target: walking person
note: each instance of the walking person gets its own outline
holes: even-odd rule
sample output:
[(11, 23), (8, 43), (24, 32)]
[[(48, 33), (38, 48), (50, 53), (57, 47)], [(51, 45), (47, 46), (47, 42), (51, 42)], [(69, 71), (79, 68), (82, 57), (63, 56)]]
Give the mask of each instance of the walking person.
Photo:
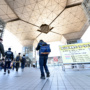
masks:
[(11, 66), (11, 61), (13, 61), (14, 56), (13, 55), (13, 51), (12, 53), (11, 48), (8, 48), (8, 51), (5, 52), (5, 63), (4, 70), (4, 74), (6, 74), (6, 67), (8, 70), (8, 75), (10, 72), (10, 68), (11, 70), (10, 64)]
[[(40, 66), (40, 71), (41, 71), (41, 77), (40, 77), (41, 79), (45, 79), (45, 74), (44, 73), (43, 67), (44, 68), (47, 75), (47, 77), (50, 77), (50, 73), (47, 66), (48, 53), (49, 54), (49, 52), (51, 52), (50, 48), (46, 48), (49, 49), (49, 52), (43, 52), (43, 49), (41, 49), (42, 48), (42, 46), (46, 46), (47, 47), (48, 44), (42, 40), (39, 41), (38, 45), (37, 45), (36, 50), (39, 50), (39, 66)], [(42, 52), (41, 52), (42, 51)], [(43, 52), (43, 53), (42, 53)]]
[(18, 56), (16, 58), (16, 70), (18, 73), (19, 65), (21, 59), (20, 54), (22, 53), (18, 53)]
[(25, 55), (24, 54), (21, 60), (21, 68), (23, 72), (24, 70), (26, 59)]
[(4, 47), (2, 43), (3, 39), (0, 38), (0, 59), (1, 57), (1, 53), (2, 55), (3, 60), (5, 56)]
[(4, 61), (0, 60), (0, 72), (2, 70), (3, 66), (3, 62)]

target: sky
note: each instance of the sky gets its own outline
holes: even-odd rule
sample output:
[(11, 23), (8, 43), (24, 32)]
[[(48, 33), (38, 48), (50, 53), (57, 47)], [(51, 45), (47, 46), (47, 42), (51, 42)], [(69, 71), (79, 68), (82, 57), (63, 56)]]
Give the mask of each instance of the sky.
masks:
[(3, 43), (5, 51), (7, 51), (9, 47), (11, 48), (15, 55), (16, 55), (20, 52), (22, 51), (22, 46), (17, 38), (17, 37), (7, 30), (4, 30), (3, 41)]
[(90, 25), (88, 28), (82, 37), (83, 38), (81, 38), (83, 42), (90, 42)]
[(63, 45), (60, 41), (56, 41), (56, 42), (47, 43), (50, 44), (51, 52), (49, 55), (49, 57), (58, 56), (62, 55), (60, 53), (59, 46), (62, 45)]

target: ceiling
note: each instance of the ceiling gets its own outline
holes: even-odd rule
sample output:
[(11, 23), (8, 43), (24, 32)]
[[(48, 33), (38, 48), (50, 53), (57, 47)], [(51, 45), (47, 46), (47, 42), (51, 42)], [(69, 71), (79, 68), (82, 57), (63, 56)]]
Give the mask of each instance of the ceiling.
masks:
[[(0, 0), (0, 18), (4, 20), (7, 24), (6, 25), (6, 29), (13, 33), (20, 41), (24, 46), (27, 45), (29, 45), (37, 42), (41, 39), (42, 39), (47, 42), (58, 41), (65, 43), (67, 39), (68, 40), (72, 39), (81, 38), (81, 37), (85, 31), (84, 27), (87, 21), (87, 19), (81, 4), (83, 0)], [(42, 24), (46, 24), (54, 28), (46, 34), (38, 31), (36, 30), (39, 30)]]

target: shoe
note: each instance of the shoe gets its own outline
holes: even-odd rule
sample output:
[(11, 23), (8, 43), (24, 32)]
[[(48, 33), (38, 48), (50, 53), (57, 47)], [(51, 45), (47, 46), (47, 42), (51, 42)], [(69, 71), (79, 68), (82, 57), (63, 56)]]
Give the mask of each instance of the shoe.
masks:
[(16, 67), (16, 72), (18, 72), (18, 69)]
[(4, 72), (4, 75), (6, 75), (6, 72)]
[(10, 70), (8, 70), (8, 74), (10, 74)]
[(44, 79), (45, 79), (45, 76), (42, 76), (39, 78)]
[(17, 72), (18, 72), (17, 68), (16, 71)]
[(47, 76), (48, 77), (50, 77), (50, 73), (48, 71)]
[(24, 70), (25, 69), (22, 69), (22, 73)]

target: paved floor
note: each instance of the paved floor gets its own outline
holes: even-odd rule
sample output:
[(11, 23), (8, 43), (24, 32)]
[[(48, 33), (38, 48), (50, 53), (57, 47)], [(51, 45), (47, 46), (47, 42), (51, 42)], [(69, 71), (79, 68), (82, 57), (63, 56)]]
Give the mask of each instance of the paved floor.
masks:
[(90, 69), (77, 71), (77, 70), (66, 69), (65, 73), (64, 71), (62, 71), (61, 67), (51, 67), (49, 68), (51, 75), (52, 76), (48, 79), (46, 78), (45, 80), (41, 80), (40, 77), (40, 73), (39, 69), (35, 68), (25, 68), (25, 70), (23, 73), (20, 68), (18, 73), (17, 73), (14, 71), (12, 69), (10, 75), (6, 74), (7, 75), (3, 75), (3, 71), (0, 71), (0, 90), (90, 90)]

